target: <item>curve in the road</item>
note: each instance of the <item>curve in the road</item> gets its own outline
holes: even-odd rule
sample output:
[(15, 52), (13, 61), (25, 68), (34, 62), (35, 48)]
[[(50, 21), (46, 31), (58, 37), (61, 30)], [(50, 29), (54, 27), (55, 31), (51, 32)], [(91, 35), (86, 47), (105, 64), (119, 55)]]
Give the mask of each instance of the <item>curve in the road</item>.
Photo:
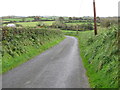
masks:
[(75, 37), (67, 36), (67, 38), (57, 45), (41, 54), (29, 61), (14, 69), (8, 72), (2, 76), (2, 84), (3, 88), (89, 88), (88, 80), (85, 74), (85, 70), (83, 66), (82, 61), (79, 55), (78, 42), (76, 38)]

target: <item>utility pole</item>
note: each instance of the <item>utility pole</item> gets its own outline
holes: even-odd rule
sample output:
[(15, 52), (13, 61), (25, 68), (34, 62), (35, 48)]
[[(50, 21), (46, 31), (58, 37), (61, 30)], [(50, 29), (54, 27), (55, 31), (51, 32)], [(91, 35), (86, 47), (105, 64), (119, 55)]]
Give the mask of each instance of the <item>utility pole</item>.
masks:
[(93, 4), (94, 14), (94, 32), (96, 36), (97, 34), (97, 30), (96, 17), (96, 11), (95, 0), (93, 0)]

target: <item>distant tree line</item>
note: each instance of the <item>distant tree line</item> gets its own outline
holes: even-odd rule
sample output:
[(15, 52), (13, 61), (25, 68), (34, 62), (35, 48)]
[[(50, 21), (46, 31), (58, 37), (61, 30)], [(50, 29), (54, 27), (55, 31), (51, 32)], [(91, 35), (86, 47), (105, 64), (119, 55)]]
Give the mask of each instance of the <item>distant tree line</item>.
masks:
[(93, 24), (89, 23), (79, 25), (79, 24), (74, 25), (70, 24), (66, 24), (66, 23), (59, 21), (57, 21), (53, 23), (51, 27), (54, 28), (59, 28), (63, 30), (75, 30), (82, 31), (89, 30), (93, 30)]

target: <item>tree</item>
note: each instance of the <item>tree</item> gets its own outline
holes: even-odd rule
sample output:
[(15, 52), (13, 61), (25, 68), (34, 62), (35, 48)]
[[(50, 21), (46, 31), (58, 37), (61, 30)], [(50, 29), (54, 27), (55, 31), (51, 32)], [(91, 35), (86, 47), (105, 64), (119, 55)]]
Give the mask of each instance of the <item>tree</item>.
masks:
[(59, 20), (60, 21), (64, 21), (64, 18), (63, 17), (59, 17), (58, 21)]
[(34, 19), (35, 21), (39, 21), (40, 20), (39, 16), (35, 16)]
[(72, 17), (69, 17), (69, 20), (72, 20)]
[(97, 22), (100, 23), (100, 17), (97, 17)]

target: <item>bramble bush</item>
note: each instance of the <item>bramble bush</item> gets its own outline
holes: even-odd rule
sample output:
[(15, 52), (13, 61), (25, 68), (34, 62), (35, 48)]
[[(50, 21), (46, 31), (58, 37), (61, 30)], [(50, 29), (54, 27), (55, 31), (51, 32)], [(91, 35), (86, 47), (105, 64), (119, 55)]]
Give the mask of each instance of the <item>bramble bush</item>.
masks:
[[(2, 44), (3, 48), (1, 52), (2, 52), (2, 57), (3, 57), (2, 61), (3, 65), (3, 72), (7, 70), (5, 69), (10, 69), (14, 67), (14, 63), (18, 63), (22, 61), (23, 60), (18, 58), (25, 55), (28, 55), (26, 54), (30, 53), (30, 56), (26, 56), (29, 57), (34, 56), (34, 53), (36, 53), (35, 49), (36, 51), (37, 49), (39, 54), (40, 51), (45, 51), (42, 49), (48, 49), (46, 48), (50, 46), (47, 46), (47, 45), (52, 42), (59, 41), (59, 39), (63, 38), (64, 37), (63, 33), (59, 30), (49, 30), (41, 28), (42, 29), (36, 28), (29, 28), (31, 27), (23, 28), (14, 28), (6, 27), (2, 28), (2, 35), (3, 33), (2, 40)], [(32, 52), (33, 49), (35, 52)], [(44, 46), (45, 44), (46, 46)]]
[(78, 32), (80, 33), (78, 34), (75, 33), (77, 32), (68, 32), (64, 34), (69, 35), (75, 36), (77, 37), (79, 42), (80, 52), (83, 62), (87, 72), (87, 75), (89, 79), (90, 84), (92, 88), (120, 88), (120, 83), (119, 85), (120, 78), (119, 71), (120, 65), (119, 61), (120, 55), (119, 57), (120, 51), (119, 47), (120, 35), (119, 37), (120, 31), (119, 33), (120, 27), (118, 28), (116, 25), (108, 28), (99, 28), (98, 31), (98, 35), (95, 36), (93, 31)]

